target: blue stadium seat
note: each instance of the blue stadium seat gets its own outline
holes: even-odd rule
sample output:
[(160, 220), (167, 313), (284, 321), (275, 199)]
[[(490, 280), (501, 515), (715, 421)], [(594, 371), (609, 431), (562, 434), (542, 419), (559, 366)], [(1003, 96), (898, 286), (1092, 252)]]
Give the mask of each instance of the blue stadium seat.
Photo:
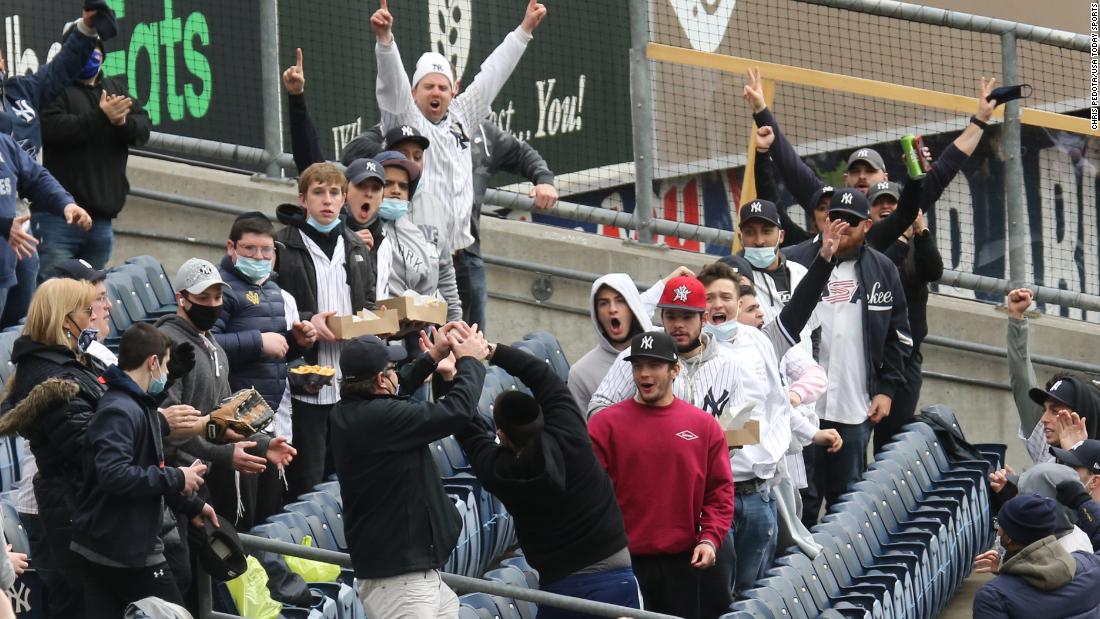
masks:
[(6, 383), (15, 369), (14, 365), (11, 361), (11, 355), (13, 346), (15, 342), (21, 335), (21, 330), (19, 331), (8, 331), (0, 332), (0, 385)]
[(317, 590), (336, 603), (337, 613), (337, 619), (365, 619), (365, 613), (353, 587), (343, 583), (322, 583), (310, 582), (309, 587)]
[(528, 334), (523, 338), (526, 340), (535, 340), (540, 342), (544, 347), (548, 354), (548, 359), (563, 382), (568, 381), (568, 377), (570, 366), (559, 340), (550, 332), (543, 330), (539, 330)]
[(459, 612), (459, 619), (485, 619), (482, 614), (479, 613), (474, 607), (461, 602)]
[[(499, 582), (521, 588), (529, 588), (526, 576), (518, 568), (507, 566), (492, 570), (484, 574), (485, 579)], [(537, 612), (537, 608), (535, 604), (527, 601), (513, 600), (515, 606), (518, 610), (522, 619), (534, 619)]]
[(914, 580), (908, 566), (904, 563), (879, 560), (872, 554), (859, 528), (850, 531), (836, 522), (819, 524), (814, 530), (832, 536), (840, 555), (854, 581), (860, 583), (882, 584), (887, 587), (893, 597), (892, 601), (895, 611), (895, 616), (900, 618), (917, 617), (916, 590), (919, 586)]
[(323, 511), (325, 520), (340, 551), (346, 552), (348, 548), (346, 538), (344, 524), (342, 516), (342, 507), (338, 499), (329, 493), (317, 491), (304, 494), (299, 499), (317, 504)]
[(818, 616), (812, 598), (808, 598), (812, 606), (806, 606), (806, 603), (799, 594), (793, 583), (784, 579), (775, 577), (766, 577), (755, 583), (756, 588), (745, 592), (746, 597), (761, 599), (771, 607), (775, 605), (776, 596), (782, 604), (785, 611), (782, 616), (794, 619), (808, 619)]
[[(150, 321), (145, 308), (141, 303), (134, 288), (133, 282), (130, 276), (123, 272), (113, 271), (107, 274), (105, 285), (113, 303), (116, 297), (124, 308), (131, 322)], [(115, 294), (110, 294), (113, 287)]]
[(301, 514), (305, 519), (310, 529), (314, 547), (336, 551), (340, 551), (335, 538), (328, 524), (325, 512), (319, 504), (307, 501), (298, 501), (285, 505), (284, 510)]
[(501, 565), (515, 567), (525, 574), (528, 584), (528, 588), (535, 589), (539, 589), (539, 574), (528, 562), (524, 555), (521, 554), (501, 561)]
[(450, 484), (444, 486), (448, 495), (452, 496), (460, 506), (459, 511), (463, 518), (463, 529), (453, 554), (456, 558), (455, 573), (466, 576), (475, 577), (481, 573), (482, 552), (481, 554), (482, 536), (477, 497), (472, 487)]
[(11, 545), (14, 552), (26, 554), (29, 557), (31, 553), (29, 542), (29, 538), (22, 524), (14, 503), (5, 502), (0, 502), (0, 510), (2, 510), (3, 524), (3, 531), (9, 545)]
[(140, 265), (129, 263), (124, 263), (113, 268), (110, 272), (130, 277), (132, 287), (146, 314), (150, 316), (162, 316), (176, 312), (177, 307), (175, 303), (169, 304), (163, 304), (157, 299), (156, 294), (148, 278), (148, 271)]
[(482, 619), (501, 619), (501, 614), (494, 597), (488, 595), (484, 593), (469, 593), (459, 597), (460, 604), (474, 609)]
[(158, 302), (163, 306), (176, 304), (176, 296), (170, 278), (162, 265), (155, 257), (148, 255), (142, 255), (128, 259), (128, 263), (138, 265), (145, 269), (147, 276), (146, 278)]
[[(753, 619), (784, 619), (785, 615), (785, 607), (773, 605), (777, 596), (768, 596), (773, 598), (771, 604), (759, 598), (752, 597), (735, 602), (731, 607), (732, 612), (721, 617), (750, 617)], [(779, 600), (780, 604), (783, 600)]]
[(314, 486), (313, 491), (322, 492), (326, 492), (332, 496), (342, 505), (342, 497), (338, 481), (326, 481)]

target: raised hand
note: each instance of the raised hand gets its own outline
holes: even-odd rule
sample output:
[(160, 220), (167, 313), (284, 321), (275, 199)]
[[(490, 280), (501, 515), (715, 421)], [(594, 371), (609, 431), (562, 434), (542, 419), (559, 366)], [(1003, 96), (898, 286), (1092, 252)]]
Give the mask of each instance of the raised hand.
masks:
[(1070, 449), (1080, 442), (1088, 439), (1087, 432), (1084, 419), (1077, 413), (1073, 411), (1063, 409), (1058, 411), (1056, 421), (1059, 431), (1060, 444), (1063, 449)]
[(486, 359), (490, 353), (488, 343), (483, 334), (479, 332), (476, 324), (465, 328), (457, 327), (451, 331), (447, 335), (452, 350), (456, 358), (471, 357), (480, 360)]
[(385, 44), (391, 43), (393, 39), (392, 34), (393, 17), (388, 8), (388, 4), (387, 0), (381, 0), (381, 5), (379, 9), (375, 11), (370, 20), (372, 29), (378, 42)]
[(301, 48), (296, 48), (296, 64), (286, 69), (282, 75), (282, 80), (285, 88), (290, 95), (300, 95), (304, 92), (305, 82), (303, 63), (303, 54)]
[(1018, 319), (1022, 319), (1026, 317), (1026, 312), (1032, 304), (1033, 298), (1033, 294), (1031, 290), (1027, 288), (1018, 288), (1010, 291), (1006, 299), (1006, 308), (1010, 317)]
[(771, 146), (774, 141), (775, 137), (773, 129), (769, 126), (758, 127), (755, 133), (754, 139), (757, 152), (763, 153), (769, 151)]
[(667, 275), (664, 279), (666, 283), (672, 279), (676, 277), (687, 276), (694, 276), (695, 274), (689, 267), (681, 265)]
[(820, 255), (825, 261), (831, 261), (835, 255), (840, 243), (841, 238), (850, 226), (847, 222), (841, 219), (835, 220), (827, 220), (826, 225), (822, 233)]
[(989, 479), (991, 490), (995, 493), (1000, 493), (1008, 482), (1007, 478), (1008, 474), (1007, 469), (1001, 469), (996, 471), (995, 471), (989, 475)]
[(19, 260), (29, 258), (36, 253), (36, 247), (39, 242), (34, 236), (24, 230), (24, 224), (30, 220), (30, 215), (26, 214), (15, 218), (12, 223), (8, 237), (8, 242), (14, 252)]
[[(521, 24), (521, 28), (528, 34), (532, 34), (546, 15), (547, 11), (546, 6), (534, 0), (529, 0), (525, 15)], [(382, 5), (385, 6), (385, 1)]]
[(764, 96), (764, 91), (759, 69), (755, 68), (751, 68), (747, 71), (748, 83), (744, 85), (742, 95), (745, 100), (749, 103), (754, 113), (762, 111), (767, 107)]
[(980, 95), (978, 101), (978, 108), (975, 115), (981, 122), (989, 122), (997, 105), (997, 100), (990, 101), (986, 100), (994, 88), (996, 83), (996, 78), (990, 78), (988, 83), (983, 76), (980, 81)]
[(997, 550), (991, 550), (977, 556), (973, 563), (975, 573), (998, 573), (1001, 561), (1001, 556)]

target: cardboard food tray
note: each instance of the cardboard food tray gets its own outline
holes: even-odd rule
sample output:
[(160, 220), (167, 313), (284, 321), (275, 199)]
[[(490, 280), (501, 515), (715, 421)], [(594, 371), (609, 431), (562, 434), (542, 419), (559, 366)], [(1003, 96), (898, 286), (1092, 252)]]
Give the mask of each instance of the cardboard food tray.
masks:
[(327, 325), (336, 337), (343, 340), (351, 339), (365, 335), (377, 335), (398, 333), (399, 329), (399, 323), (398, 312), (384, 308), (380, 308), (373, 312), (364, 309), (351, 316), (330, 316), (327, 320)]
[(740, 429), (729, 429), (725, 430), (725, 435), (728, 447), (740, 447), (758, 444), (760, 440), (759, 422), (756, 420), (749, 420)]
[(398, 296), (393, 298), (379, 301), (379, 305), (396, 312), (400, 321), (407, 321), (422, 322), (437, 325), (446, 324), (448, 307), (445, 301), (429, 297)]

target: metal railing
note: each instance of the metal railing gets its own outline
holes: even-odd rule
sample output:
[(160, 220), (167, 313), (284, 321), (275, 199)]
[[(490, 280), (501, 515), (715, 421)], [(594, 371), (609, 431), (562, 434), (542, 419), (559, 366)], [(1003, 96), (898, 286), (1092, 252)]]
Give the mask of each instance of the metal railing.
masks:
[[(468, 577), (442, 572), (441, 577), (446, 584), (458, 593), (478, 592), (564, 609), (569, 611), (610, 618), (627, 617), (634, 619), (676, 619), (672, 616), (599, 602), (555, 594), (539, 590), (523, 588), (498, 582)], [(330, 550), (308, 547), (292, 543), (245, 534), (240, 534), (241, 543), (247, 551), (262, 551), (314, 560), (337, 565), (344, 568), (352, 568), (350, 554)], [(210, 592), (208, 587), (200, 587), (200, 596), (206, 596), (205, 600), (200, 600), (200, 609), (209, 609)], [(211, 611), (205, 616), (214, 619), (238, 619), (235, 615)]]

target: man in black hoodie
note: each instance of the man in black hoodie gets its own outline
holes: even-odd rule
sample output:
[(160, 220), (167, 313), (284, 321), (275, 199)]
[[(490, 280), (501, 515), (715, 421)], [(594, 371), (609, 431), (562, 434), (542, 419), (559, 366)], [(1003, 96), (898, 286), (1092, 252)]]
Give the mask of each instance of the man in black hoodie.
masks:
[[(634, 608), (639, 607), (638, 586), (631, 565), (623, 519), (610, 479), (595, 457), (584, 418), (567, 386), (546, 363), (522, 351), (498, 343), (493, 349), (490, 360), (531, 388), (534, 397), (512, 390), (498, 397), (492, 409), (500, 444), (480, 416), (476, 416), (456, 435), (484, 487), (500, 499), (515, 519), (518, 539), (530, 564), (539, 572), (541, 590)], [(543, 619), (566, 616), (562, 610), (547, 605), (538, 612)]]
[[(429, 444), (460, 430), (477, 414), (477, 404), (486, 374), (482, 361), (489, 355), (489, 346), (481, 333), (463, 323), (449, 323), (437, 332), (434, 345), (398, 371), (394, 363), (406, 358), (404, 347), (389, 346), (373, 335), (349, 341), (341, 354), (341, 398), (331, 415), (333, 456), (340, 481), (349, 551), (358, 584), (358, 593), (368, 617), (413, 616), (458, 616), (458, 598), (442, 581), (438, 572), (456, 546), (463, 524), (450, 498), (445, 494)], [(435, 402), (412, 401), (409, 396), (437, 369), (442, 373), (452, 368), (456, 373), (449, 394)]]
[(167, 383), (170, 340), (152, 325), (137, 322), (122, 335), (118, 365), (110, 367), (103, 377), (108, 389), (100, 401), (87, 429), (83, 485), (74, 517), (72, 549), (85, 560), (85, 616), (91, 619), (120, 617), (129, 603), (151, 595), (181, 605), (182, 597), (164, 554), (164, 544), (160, 538), (165, 502), (200, 525), (204, 518), (219, 526), (213, 508), (196, 495), (207, 467), (199, 461), (180, 467), (166, 466), (162, 441), (170, 428), (157, 411), (156, 397)]

